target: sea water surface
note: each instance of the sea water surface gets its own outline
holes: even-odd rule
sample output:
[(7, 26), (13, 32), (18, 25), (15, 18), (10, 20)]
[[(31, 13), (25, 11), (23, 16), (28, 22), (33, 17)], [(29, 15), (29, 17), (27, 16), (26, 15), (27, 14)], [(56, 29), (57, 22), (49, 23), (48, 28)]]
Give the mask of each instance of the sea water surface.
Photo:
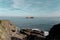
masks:
[(21, 28), (30, 28), (34, 29), (34, 28), (46, 31), (49, 31), (52, 26), (56, 24), (60, 23), (60, 17), (37, 17), (32, 19), (28, 19), (24, 17), (0, 17), (0, 20), (8, 20), (12, 21), (15, 26)]

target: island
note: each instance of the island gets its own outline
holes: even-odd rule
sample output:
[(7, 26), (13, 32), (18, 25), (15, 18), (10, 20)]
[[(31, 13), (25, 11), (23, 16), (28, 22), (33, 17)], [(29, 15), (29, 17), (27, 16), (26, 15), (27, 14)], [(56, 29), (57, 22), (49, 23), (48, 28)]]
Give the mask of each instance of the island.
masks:
[(32, 17), (29, 16), (25, 18), (32, 19), (35, 17), (33, 17)]

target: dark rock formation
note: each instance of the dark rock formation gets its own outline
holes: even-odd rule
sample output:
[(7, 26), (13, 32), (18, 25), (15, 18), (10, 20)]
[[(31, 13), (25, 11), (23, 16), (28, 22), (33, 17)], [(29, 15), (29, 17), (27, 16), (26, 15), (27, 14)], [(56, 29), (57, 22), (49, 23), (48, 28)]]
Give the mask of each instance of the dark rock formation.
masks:
[(30, 36), (30, 32), (33, 30), (31, 29), (21, 29), (20, 32), (22, 34), (24, 34), (28, 36), (29, 34)]
[(25, 40), (44, 40), (45, 39), (44, 32), (43, 31), (39, 31), (30, 29), (21, 29), (20, 32), (21, 33), (28, 36), (26, 38)]
[(46, 38), (46, 40), (60, 40), (60, 24), (57, 24), (53, 26), (49, 32), (49, 34)]
[(11, 40), (22, 40), (19, 38), (15, 37), (11, 37)]

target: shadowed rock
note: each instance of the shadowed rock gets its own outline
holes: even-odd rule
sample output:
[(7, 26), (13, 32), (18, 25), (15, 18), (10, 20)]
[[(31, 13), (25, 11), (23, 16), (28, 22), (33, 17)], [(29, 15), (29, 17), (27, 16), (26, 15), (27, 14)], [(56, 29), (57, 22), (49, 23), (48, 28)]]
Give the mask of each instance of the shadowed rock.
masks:
[(49, 34), (46, 38), (46, 40), (60, 40), (60, 24), (57, 24), (55, 25), (50, 29)]
[(45, 38), (44, 33), (45, 32), (36, 30), (28, 29), (21, 29), (20, 32), (21, 33), (25, 35), (27, 35), (26, 40), (44, 40)]
[(22, 40), (19, 38), (15, 37), (11, 37), (11, 40)]
[(26, 40), (44, 40), (44, 38), (36, 36), (37, 35), (29, 35)]

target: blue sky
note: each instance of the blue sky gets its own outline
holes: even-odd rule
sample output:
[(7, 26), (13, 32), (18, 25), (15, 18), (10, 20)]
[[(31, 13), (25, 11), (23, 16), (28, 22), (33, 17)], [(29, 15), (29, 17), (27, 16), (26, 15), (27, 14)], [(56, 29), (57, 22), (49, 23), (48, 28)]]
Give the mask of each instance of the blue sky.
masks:
[(0, 0), (0, 16), (20, 16), (24, 17), (25, 16), (29, 16), (42, 17), (60, 17), (60, 0)]

